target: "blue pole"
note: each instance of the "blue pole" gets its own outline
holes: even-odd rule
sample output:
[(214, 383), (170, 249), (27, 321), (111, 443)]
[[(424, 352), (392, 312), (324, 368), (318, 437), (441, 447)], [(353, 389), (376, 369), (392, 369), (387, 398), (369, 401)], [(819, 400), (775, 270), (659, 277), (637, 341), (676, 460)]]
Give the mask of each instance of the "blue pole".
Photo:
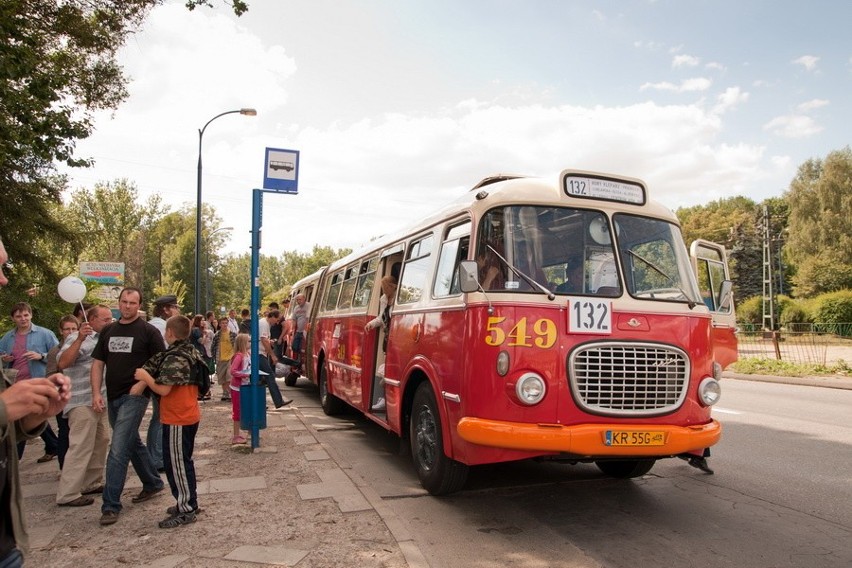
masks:
[[(259, 381), (259, 325), (258, 314), (260, 306), (259, 273), (259, 263), (261, 240), (263, 190), (253, 188), (252, 227), (251, 284), (251, 350), (250, 354), (251, 362), (250, 386), (248, 390), (250, 394), (248, 408), (250, 412), (251, 448), (255, 449), (259, 447), (259, 430), (266, 425), (265, 391)], [(267, 380), (274, 380), (274, 377), (267, 377)]]

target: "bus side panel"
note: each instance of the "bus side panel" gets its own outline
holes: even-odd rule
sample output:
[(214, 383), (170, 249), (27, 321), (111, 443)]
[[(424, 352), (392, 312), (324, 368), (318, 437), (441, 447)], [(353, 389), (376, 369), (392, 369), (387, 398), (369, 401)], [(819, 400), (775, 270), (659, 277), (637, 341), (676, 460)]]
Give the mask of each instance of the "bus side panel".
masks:
[(714, 358), (724, 369), (738, 360), (738, 344), (735, 329), (728, 327), (714, 326), (711, 333), (712, 341), (714, 348)]
[(363, 328), (363, 318), (358, 318), (336, 316), (328, 319), (331, 333), (326, 365), (330, 391), (353, 407), (363, 410), (361, 381), (362, 347), (364, 333)]

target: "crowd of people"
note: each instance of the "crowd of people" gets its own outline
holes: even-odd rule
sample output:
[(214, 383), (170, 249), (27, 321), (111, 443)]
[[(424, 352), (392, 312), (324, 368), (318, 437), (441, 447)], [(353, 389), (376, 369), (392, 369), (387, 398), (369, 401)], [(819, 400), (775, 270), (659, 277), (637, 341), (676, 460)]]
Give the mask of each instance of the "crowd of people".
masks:
[[(55, 503), (62, 508), (92, 506), (96, 495), (102, 495), (100, 525), (112, 525), (119, 520), (128, 468), (131, 464), (143, 487), (130, 501), (137, 504), (153, 498), (165, 490), (164, 475), (175, 501), (158, 524), (162, 528), (173, 528), (195, 521), (198, 510), (193, 448), (201, 417), (200, 397), (197, 370), (200, 363), (222, 388), (222, 402), (231, 402), (234, 425), (229, 437), (232, 444), (246, 444), (240, 428), (240, 389), (250, 378), (250, 311), (243, 310), (239, 321), (234, 309), (218, 319), (213, 312), (188, 318), (181, 315), (177, 298), (171, 294), (155, 299), (150, 322), (144, 319), (142, 291), (131, 286), (120, 290), (117, 320), (108, 305), (82, 305), (58, 321), (59, 338), (52, 330), (33, 323), (33, 308), (26, 302), (15, 303), (10, 312), (15, 327), (0, 336), (0, 528), (0, 568), (22, 566), (27, 543), (18, 466), (29, 439), (42, 437), (45, 453), (36, 460), (41, 463), (57, 460), (60, 474)], [(259, 321), (260, 373), (277, 409), (292, 402), (283, 397), (275, 380), (277, 363), (284, 362), (294, 372), (298, 372), (308, 307), (303, 296), (297, 298), (293, 319), (287, 319), (276, 302), (269, 305)], [(150, 401), (152, 410), (145, 442), (139, 431)], [(0, 265), (7, 262), (6, 250), (0, 240)], [(0, 270), (0, 287), (8, 282)], [(51, 417), (56, 421), (57, 431), (50, 424)], [(284, 302), (284, 314), (289, 308), (289, 300)]]

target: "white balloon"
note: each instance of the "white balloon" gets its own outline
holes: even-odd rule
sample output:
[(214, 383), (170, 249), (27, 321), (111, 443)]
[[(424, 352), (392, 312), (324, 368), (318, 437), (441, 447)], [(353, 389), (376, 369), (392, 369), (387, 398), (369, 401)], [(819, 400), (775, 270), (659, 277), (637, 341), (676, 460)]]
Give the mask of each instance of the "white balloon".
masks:
[(62, 279), (58, 284), (58, 293), (63, 300), (70, 303), (76, 303), (81, 302), (86, 295), (86, 287), (84, 283), (80, 278), (73, 276), (69, 276)]

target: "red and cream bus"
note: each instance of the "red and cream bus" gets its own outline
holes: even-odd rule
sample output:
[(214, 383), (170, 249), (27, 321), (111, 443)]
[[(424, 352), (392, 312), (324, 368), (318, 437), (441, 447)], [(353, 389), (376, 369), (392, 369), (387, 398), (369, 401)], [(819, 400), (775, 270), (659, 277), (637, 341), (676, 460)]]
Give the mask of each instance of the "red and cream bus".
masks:
[[(324, 412), (334, 414), (349, 405), (408, 441), (421, 484), (432, 494), (447, 494), (463, 487), (469, 466), (537, 457), (570, 462), (593, 462), (606, 474), (627, 479), (647, 473), (657, 460), (712, 446), (720, 439), (721, 425), (711, 417), (711, 406), (719, 399), (721, 369), (737, 357), (731, 289), (723, 247), (702, 240), (689, 256), (675, 214), (649, 199), (644, 182), (637, 179), (569, 169), (554, 181), (514, 176), (488, 177), (450, 205), (397, 235), (385, 237), (295, 284), (292, 294), (310, 292), (311, 311), (304, 374), (318, 385)], [(365, 324), (379, 315), (382, 277), (398, 272), (398, 284), (386, 324), (367, 330)]]

